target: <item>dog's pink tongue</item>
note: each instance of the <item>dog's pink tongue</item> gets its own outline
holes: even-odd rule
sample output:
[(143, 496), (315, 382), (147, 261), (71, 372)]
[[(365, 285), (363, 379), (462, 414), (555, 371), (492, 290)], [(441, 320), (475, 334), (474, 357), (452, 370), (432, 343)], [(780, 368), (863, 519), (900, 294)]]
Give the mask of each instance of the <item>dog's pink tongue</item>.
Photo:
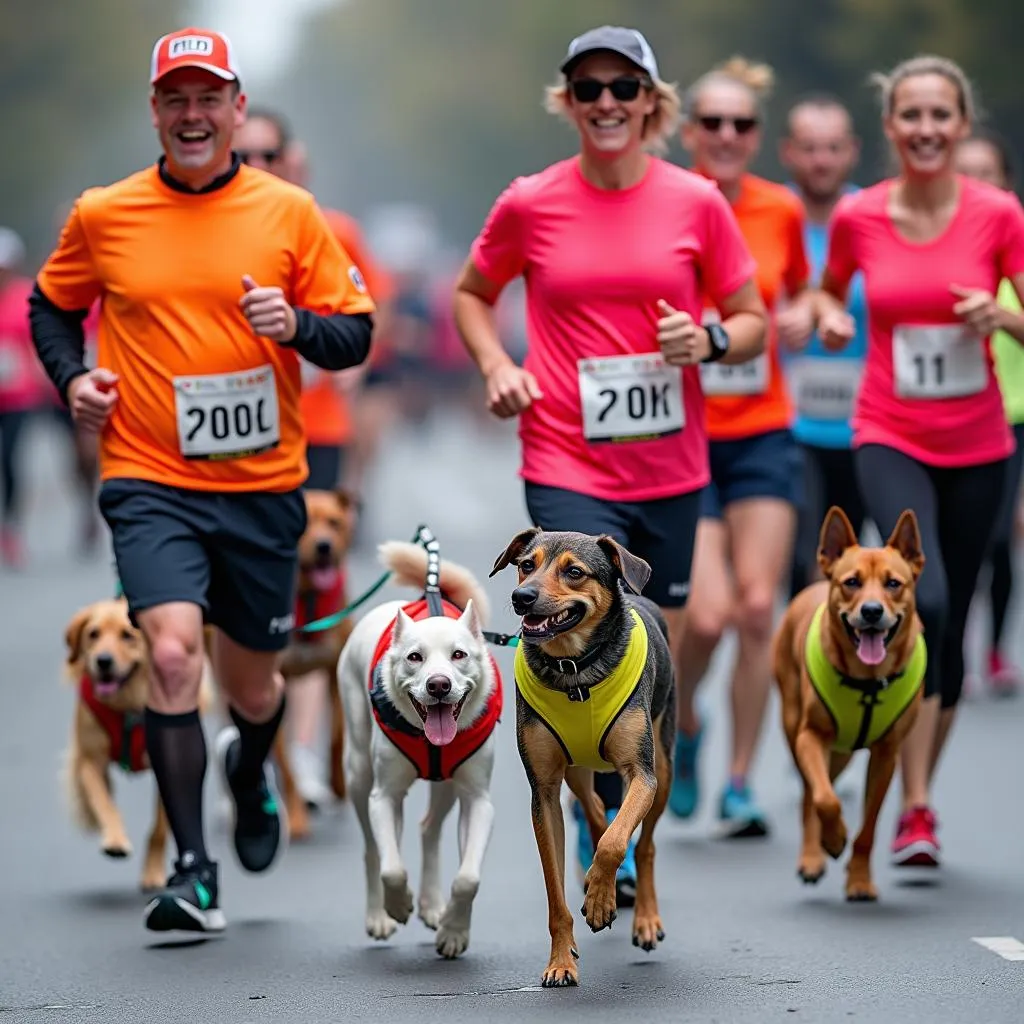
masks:
[(879, 632), (867, 632), (859, 634), (857, 649), (858, 656), (863, 663), (869, 665), (878, 665), (885, 659), (886, 653), (883, 634)]
[(424, 723), (424, 732), (429, 742), (436, 746), (448, 745), (455, 738), (457, 730), (457, 723), (454, 713), (454, 705), (441, 703), (428, 706), (426, 719)]
[(310, 571), (310, 581), (317, 590), (325, 591), (331, 589), (336, 583), (338, 576), (338, 570), (332, 566), (325, 568), (315, 568)]

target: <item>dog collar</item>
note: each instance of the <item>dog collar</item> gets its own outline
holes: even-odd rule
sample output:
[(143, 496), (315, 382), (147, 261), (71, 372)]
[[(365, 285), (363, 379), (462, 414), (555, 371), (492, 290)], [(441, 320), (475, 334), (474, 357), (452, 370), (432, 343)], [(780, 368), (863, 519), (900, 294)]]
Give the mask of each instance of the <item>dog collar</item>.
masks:
[(557, 672), (567, 675), (578, 675), (595, 663), (601, 656), (610, 642), (606, 641), (575, 658), (559, 658), (548, 655), (538, 647), (536, 652), (540, 657), (541, 662)]

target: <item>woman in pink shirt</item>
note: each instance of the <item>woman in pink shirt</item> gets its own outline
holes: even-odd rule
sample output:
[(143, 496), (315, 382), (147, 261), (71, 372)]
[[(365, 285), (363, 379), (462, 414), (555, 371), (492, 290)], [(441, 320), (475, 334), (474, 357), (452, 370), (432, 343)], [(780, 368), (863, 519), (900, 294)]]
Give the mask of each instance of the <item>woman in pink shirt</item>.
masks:
[[(650, 45), (636, 30), (605, 25), (572, 40), (558, 80), (548, 91), (548, 109), (576, 127), (581, 145), (579, 154), (512, 182), (493, 205), (456, 285), (455, 314), (461, 336), (485, 380), (489, 409), (500, 418), (519, 416), (526, 504), (532, 522), (545, 529), (611, 535), (650, 563), (654, 574), (644, 593), (662, 607), (674, 646), (689, 582), (700, 492), (710, 477), (699, 364), (708, 360), (740, 363), (763, 351), (766, 314), (754, 280), (755, 266), (729, 207), (713, 183), (650, 154), (664, 150), (678, 120), (680, 102), (674, 88), (661, 81)], [(504, 286), (521, 274), (526, 284), (528, 347), (522, 367), (507, 355), (496, 329), (494, 306)], [(611, 815), (622, 801), (618, 775), (596, 775), (596, 787)], [(636, 871), (628, 854), (619, 877), (619, 901), (630, 903)], [(702, 290), (722, 312), (721, 327), (701, 327)], [(589, 833), (580, 828), (580, 868), (589, 867)]]
[(956, 145), (970, 133), (974, 110), (970, 85), (960, 68), (944, 58), (925, 56), (905, 62), (881, 79), (884, 129), (899, 159), (900, 175), (842, 199), (834, 212), (818, 331), (826, 344), (838, 349), (853, 335), (853, 324), (840, 305), (854, 271), (864, 271), (870, 330), (867, 360), (853, 418), (855, 465), (867, 510), (885, 537), (904, 508), (912, 508), (918, 516), (926, 565), (917, 587), (917, 604), (929, 649), (924, 705), (902, 752), (903, 810), (891, 854), (897, 865), (939, 865), (937, 822), (929, 796), (934, 771), (953, 720), (962, 685), (964, 628), (971, 598), (999, 508), (1008, 458), (1015, 447), (992, 366), (989, 337), (998, 325), (1024, 341), (1024, 321), (1005, 322), (994, 296), (1003, 277), (1010, 279), (1018, 295), (1024, 295), (1024, 212), (1015, 196), (955, 172)]

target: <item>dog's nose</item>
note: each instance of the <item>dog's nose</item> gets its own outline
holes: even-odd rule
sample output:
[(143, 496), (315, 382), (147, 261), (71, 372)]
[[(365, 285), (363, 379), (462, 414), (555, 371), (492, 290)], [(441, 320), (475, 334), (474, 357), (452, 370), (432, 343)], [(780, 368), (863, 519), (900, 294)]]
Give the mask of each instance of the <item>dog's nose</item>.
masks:
[(865, 602), (861, 607), (860, 613), (863, 621), (871, 625), (875, 625), (882, 619), (884, 612), (884, 608), (881, 602), (873, 601)]
[(428, 695), (439, 700), (448, 695), (451, 690), (451, 681), (445, 675), (434, 675), (428, 678), (426, 685)]
[(539, 592), (535, 587), (529, 586), (523, 586), (515, 589), (512, 594), (512, 603), (514, 611), (518, 615), (523, 615), (535, 604), (539, 596)]
[(322, 539), (315, 544), (315, 552), (317, 556), (326, 558), (330, 556), (332, 552), (332, 549), (330, 541)]
[(101, 673), (108, 673), (114, 668), (114, 659), (112, 655), (108, 653), (101, 653), (96, 656), (95, 663), (97, 670)]

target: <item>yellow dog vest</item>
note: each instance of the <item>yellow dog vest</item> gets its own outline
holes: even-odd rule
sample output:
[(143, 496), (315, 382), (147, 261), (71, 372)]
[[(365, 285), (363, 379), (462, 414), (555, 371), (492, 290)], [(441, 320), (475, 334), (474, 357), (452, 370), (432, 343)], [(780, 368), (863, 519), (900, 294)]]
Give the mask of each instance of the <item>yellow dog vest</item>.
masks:
[(582, 699), (570, 699), (569, 692), (553, 689), (542, 682), (527, 664), (522, 643), (517, 647), (514, 662), (514, 676), (518, 692), (545, 723), (559, 741), (570, 764), (605, 772), (614, 771), (614, 766), (604, 758), (604, 742), (613, 724), (638, 686), (648, 656), (648, 636), (644, 623), (635, 609), (630, 609), (633, 620), (629, 641), (623, 657), (610, 675), (590, 688)]
[(827, 659), (821, 641), (821, 623), (827, 605), (822, 604), (815, 612), (806, 640), (806, 662), (811, 682), (833, 720), (837, 733), (833, 749), (844, 754), (871, 746), (885, 735), (913, 700), (924, 678), (927, 660), (926, 645), (923, 635), (919, 635), (910, 659), (902, 672), (883, 680), (853, 680), (840, 674)]

